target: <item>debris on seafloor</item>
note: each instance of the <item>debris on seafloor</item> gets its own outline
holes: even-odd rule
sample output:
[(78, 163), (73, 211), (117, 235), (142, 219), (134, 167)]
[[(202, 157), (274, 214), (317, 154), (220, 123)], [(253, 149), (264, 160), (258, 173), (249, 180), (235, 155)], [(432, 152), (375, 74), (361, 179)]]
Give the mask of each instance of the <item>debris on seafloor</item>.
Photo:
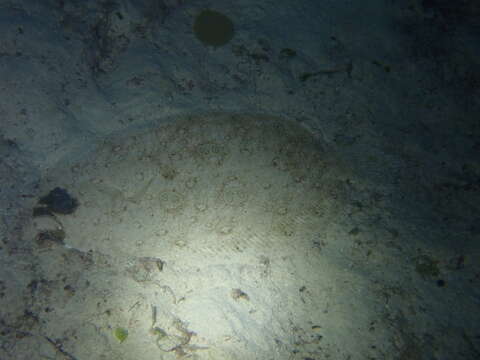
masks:
[(244, 300), (248, 301), (250, 300), (248, 294), (247, 294), (240, 289), (233, 289), (231, 293), (232, 298), (235, 300), (243, 299)]
[(38, 233), (35, 239), (37, 244), (40, 248), (50, 248), (56, 245), (64, 245), (65, 233), (63, 229), (59, 228), (59, 229), (44, 230)]

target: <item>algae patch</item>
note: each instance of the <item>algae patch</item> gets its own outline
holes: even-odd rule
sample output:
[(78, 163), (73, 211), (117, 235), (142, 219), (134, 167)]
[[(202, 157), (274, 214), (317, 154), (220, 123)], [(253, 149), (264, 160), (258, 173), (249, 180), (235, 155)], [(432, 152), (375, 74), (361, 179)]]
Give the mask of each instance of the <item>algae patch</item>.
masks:
[(117, 327), (114, 331), (114, 335), (117, 340), (121, 343), (122, 343), (127, 339), (128, 335), (128, 330), (124, 328), (120, 327)]
[(421, 275), (424, 279), (430, 277), (435, 277), (439, 276), (440, 272), (438, 266), (438, 261), (437, 261), (426, 255), (420, 255), (422, 256), (418, 256), (415, 260), (415, 268), (417, 273)]

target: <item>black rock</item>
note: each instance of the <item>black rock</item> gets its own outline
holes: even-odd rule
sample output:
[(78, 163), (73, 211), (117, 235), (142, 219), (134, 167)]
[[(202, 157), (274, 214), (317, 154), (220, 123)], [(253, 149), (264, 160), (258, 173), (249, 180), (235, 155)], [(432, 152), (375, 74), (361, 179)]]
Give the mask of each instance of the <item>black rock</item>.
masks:
[(56, 187), (47, 195), (43, 197), (39, 200), (39, 204), (45, 205), (46, 209), (54, 213), (65, 214), (70, 214), (74, 212), (78, 206), (78, 201), (74, 198), (70, 196), (68, 192), (64, 189)]

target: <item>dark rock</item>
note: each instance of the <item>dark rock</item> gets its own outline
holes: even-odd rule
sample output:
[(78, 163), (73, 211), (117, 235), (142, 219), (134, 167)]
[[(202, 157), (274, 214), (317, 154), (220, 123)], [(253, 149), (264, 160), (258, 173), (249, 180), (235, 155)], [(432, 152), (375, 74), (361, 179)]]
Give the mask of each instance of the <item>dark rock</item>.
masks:
[(54, 213), (63, 214), (69, 214), (73, 213), (76, 209), (78, 205), (78, 201), (74, 198), (70, 196), (68, 192), (64, 189), (57, 187), (47, 195), (43, 197), (39, 200), (39, 204), (44, 205), (46, 209)]

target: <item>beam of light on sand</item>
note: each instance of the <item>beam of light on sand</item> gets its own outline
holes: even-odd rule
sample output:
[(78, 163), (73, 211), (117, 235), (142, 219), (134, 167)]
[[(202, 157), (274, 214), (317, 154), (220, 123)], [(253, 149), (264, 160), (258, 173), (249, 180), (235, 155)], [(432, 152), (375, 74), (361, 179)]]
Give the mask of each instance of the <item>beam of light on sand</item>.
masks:
[[(319, 141), (297, 123), (264, 116), (230, 115), (214, 115), (177, 119), (160, 126), (108, 139), (76, 163), (52, 171), (51, 180), (75, 194), (80, 205), (73, 215), (59, 217), (66, 235), (64, 247), (84, 255), (94, 265), (88, 273), (77, 275), (89, 283), (82, 301), (71, 301), (64, 305), (63, 317), (75, 312), (78, 316), (73, 322), (88, 318), (94, 329), (110, 342), (112, 329), (129, 335), (121, 340), (126, 354), (154, 356), (160, 351), (164, 357), (199, 353), (231, 359), (236, 355), (248, 356), (273, 354), (284, 359), (299, 340), (290, 328), (292, 321), (309, 325), (312, 339), (318, 336), (317, 320), (329, 303), (321, 285), (328, 276), (329, 264), (321, 254), (326, 234), (335, 230), (335, 214), (341, 206), (342, 196), (332, 190), (335, 183), (335, 163)], [(46, 255), (41, 266), (54, 266)], [(51, 182), (43, 184), (46, 191)]]

